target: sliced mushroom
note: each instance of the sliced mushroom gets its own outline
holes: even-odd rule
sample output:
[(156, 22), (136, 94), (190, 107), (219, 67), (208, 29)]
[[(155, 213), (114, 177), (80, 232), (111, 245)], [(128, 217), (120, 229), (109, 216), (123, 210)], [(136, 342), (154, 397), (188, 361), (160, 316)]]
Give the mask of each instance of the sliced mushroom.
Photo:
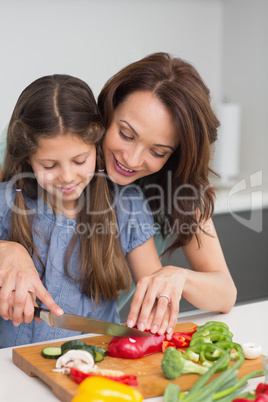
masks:
[(255, 359), (261, 356), (262, 351), (262, 347), (259, 345), (255, 343), (246, 343), (242, 344), (243, 353), (246, 359)]
[(94, 360), (92, 356), (88, 351), (82, 350), (70, 350), (67, 352), (59, 357), (56, 363), (56, 369), (60, 369), (68, 367), (78, 367), (83, 364), (83, 366), (85, 365), (92, 370), (94, 366)]

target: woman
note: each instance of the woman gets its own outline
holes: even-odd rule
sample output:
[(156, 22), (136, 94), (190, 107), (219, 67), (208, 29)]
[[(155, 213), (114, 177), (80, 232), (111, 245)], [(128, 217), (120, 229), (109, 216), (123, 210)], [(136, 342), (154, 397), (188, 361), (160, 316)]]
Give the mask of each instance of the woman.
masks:
[[(171, 266), (163, 267), (148, 276), (143, 264), (133, 279), (137, 284), (127, 321), (128, 327), (137, 324), (139, 329), (150, 328), (153, 333), (172, 332), (176, 323), (181, 296), (200, 309), (219, 311), (226, 313), (230, 311), (236, 301), (236, 289), (225, 261), (211, 217), (213, 213), (214, 193), (208, 181), (210, 154), (210, 145), (217, 139), (217, 128), (219, 123), (210, 105), (210, 93), (195, 68), (182, 60), (170, 57), (167, 53), (158, 53), (149, 56), (124, 68), (107, 82), (99, 96), (98, 103), (107, 130), (103, 143), (106, 171), (111, 180), (121, 185), (128, 185), (132, 183), (141, 187), (147, 197), (163, 236), (176, 233), (176, 239), (166, 252), (171, 252), (181, 246), (192, 270)], [(38, 281), (29, 256), (18, 245), (3, 243), (0, 246), (0, 286), (3, 284), (0, 296), (1, 303), (0, 314), (9, 310), (14, 321), (20, 321), (23, 313), (27, 315), (26, 302), (32, 294), (42, 300), (47, 307), (57, 314), (57, 307), (51, 297)], [(16, 301), (14, 311), (8, 298), (14, 288)]]

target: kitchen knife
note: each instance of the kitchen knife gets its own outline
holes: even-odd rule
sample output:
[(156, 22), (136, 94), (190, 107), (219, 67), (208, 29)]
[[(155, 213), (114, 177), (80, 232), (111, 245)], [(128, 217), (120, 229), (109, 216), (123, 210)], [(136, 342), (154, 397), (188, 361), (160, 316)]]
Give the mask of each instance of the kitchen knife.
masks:
[(134, 328), (130, 328), (126, 326), (121, 325), (105, 321), (69, 314), (64, 314), (60, 316), (57, 316), (53, 314), (48, 310), (39, 307), (35, 307), (34, 312), (34, 316), (39, 318), (43, 320), (47, 324), (51, 327), (59, 328), (81, 332), (88, 333), (94, 333), (114, 336), (125, 337), (146, 337), (153, 335), (150, 333), (141, 331)]

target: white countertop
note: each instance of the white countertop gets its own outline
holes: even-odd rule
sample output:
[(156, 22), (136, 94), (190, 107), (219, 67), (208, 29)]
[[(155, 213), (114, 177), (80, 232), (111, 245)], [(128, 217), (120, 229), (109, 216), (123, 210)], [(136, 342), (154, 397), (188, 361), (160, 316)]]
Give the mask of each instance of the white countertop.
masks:
[[(191, 321), (199, 325), (211, 320), (221, 321), (227, 324), (234, 335), (234, 341), (241, 344), (245, 342), (255, 342), (262, 345), (264, 355), (268, 355), (268, 321), (267, 317), (268, 305), (268, 300), (237, 306), (228, 314), (200, 312), (187, 312), (183, 313), (179, 316), (178, 323)], [(12, 348), (0, 349), (0, 400), (4, 402), (55, 402), (59, 401), (53, 394), (50, 388), (38, 378), (29, 376), (12, 363)], [(258, 383), (263, 381), (263, 377), (259, 377), (250, 381), (249, 387), (255, 388)], [(163, 397), (145, 399), (149, 402), (163, 402)]]

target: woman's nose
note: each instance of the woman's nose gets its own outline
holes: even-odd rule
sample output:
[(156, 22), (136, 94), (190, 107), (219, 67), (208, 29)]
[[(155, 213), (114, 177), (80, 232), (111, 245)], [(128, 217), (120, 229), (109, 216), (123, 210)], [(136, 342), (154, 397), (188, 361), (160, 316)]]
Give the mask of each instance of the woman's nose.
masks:
[(137, 147), (133, 148), (128, 152), (123, 154), (124, 161), (127, 167), (131, 169), (135, 170), (140, 167), (143, 163), (143, 151), (141, 148)]

